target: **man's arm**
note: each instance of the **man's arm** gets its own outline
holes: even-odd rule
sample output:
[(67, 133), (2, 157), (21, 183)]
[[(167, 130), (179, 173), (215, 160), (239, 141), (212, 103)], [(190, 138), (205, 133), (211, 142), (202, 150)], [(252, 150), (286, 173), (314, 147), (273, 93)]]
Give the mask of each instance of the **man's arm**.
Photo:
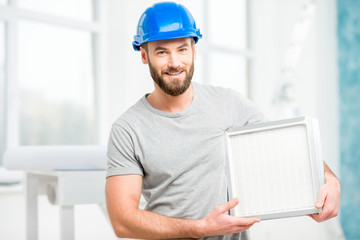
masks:
[(189, 238), (199, 238), (207, 236), (221, 235), (225, 235), (244, 231), (248, 229), (260, 219), (252, 218), (239, 218), (227, 215), (226, 212), (238, 204), (238, 200), (235, 199), (217, 207), (213, 210), (204, 218), (199, 220), (195, 220), (172, 218), (167, 217), (148, 211), (138, 209), (140, 199), (142, 186), (142, 176), (138, 175), (124, 175), (122, 176), (115, 176), (107, 178), (105, 191), (106, 193), (107, 207), (111, 223), (117, 237), (126, 238), (149, 239)]
[(325, 184), (321, 187), (316, 203), (316, 208), (322, 208), (322, 213), (309, 215), (317, 222), (322, 222), (329, 219), (337, 216), (339, 208), (341, 195), (341, 185), (338, 179), (330, 169), (324, 161), (324, 170)]

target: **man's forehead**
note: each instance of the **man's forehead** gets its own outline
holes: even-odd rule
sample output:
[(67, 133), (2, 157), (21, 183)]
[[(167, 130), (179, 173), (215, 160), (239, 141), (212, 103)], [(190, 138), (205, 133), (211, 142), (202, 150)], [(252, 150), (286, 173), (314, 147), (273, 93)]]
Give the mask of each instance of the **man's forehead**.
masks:
[(153, 48), (166, 48), (179, 47), (185, 45), (183, 44), (191, 45), (191, 38), (187, 37), (188, 38), (183, 38), (171, 39), (163, 40), (148, 42), (148, 47)]

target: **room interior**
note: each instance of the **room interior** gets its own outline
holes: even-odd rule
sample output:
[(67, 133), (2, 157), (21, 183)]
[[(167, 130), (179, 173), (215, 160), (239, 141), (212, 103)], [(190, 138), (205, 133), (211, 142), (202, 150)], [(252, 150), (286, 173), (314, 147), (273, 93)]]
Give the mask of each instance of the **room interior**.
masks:
[[(360, 87), (359, 34), (360, 4), (349, 0), (273, 0), (269, 1), (253, 0), (197, 0), (176, 0), (191, 11), (204, 37), (196, 45), (195, 75), (192, 81), (235, 89), (255, 103), (270, 121), (302, 116), (310, 116), (318, 119), (324, 159), (342, 183), (342, 201), (339, 214), (336, 218), (322, 223), (317, 223), (307, 216), (266, 220), (250, 229), (251, 239), (360, 239), (360, 201), (358, 152), (360, 103), (358, 91)], [(131, 45), (139, 17), (146, 8), (157, 1), (151, 0), (84, 0), (78, 1), (0, 0), (0, 227), (0, 239), (18, 240), (27, 239), (26, 178), (27, 169), (5, 169), (3, 154), (10, 149), (23, 146), (52, 146), (57, 145), (80, 146), (106, 146), (112, 123), (126, 110), (145, 94), (153, 91), (153, 83), (147, 66), (142, 63), (139, 52), (135, 52)], [(93, 203), (77, 204), (73, 210), (75, 239), (116, 239), (106, 213), (106, 206), (95, 201)], [(38, 197), (37, 203), (38, 225), (38, 239), (65, 239), (61, 234), (62, 211), (46, 194)]]

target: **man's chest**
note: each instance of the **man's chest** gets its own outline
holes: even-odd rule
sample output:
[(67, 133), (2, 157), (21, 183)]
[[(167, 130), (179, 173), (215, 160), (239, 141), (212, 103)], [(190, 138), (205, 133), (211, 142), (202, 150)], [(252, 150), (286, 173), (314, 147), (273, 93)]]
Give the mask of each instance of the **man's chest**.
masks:
[(222, 167), (225, 162), (225, 132), (222, 125), (210, 121), (200, 125), (189, 125), (178, 123), (163, 125), (154, 125), (146, 131), (143, 131), (140, 136), (138, 157), (144, 170), (145, 176), (150, 175), (157, 176), (159, 180), (166, 178), (186, 177), (187, 174), (190, 174), (200, 168), (208, 168), (209, 171), (220, 166)]

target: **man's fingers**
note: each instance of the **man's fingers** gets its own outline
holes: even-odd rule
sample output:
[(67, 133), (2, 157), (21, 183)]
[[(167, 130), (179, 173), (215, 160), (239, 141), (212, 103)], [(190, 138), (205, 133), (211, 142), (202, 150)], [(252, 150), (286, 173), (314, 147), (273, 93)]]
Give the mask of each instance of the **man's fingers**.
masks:
[(246, 230), (250, 228), (254, 224), (260, 221), (260, 219), (254, 218), (244, 218), (227, 215), (226, 212), (235, 207), (239, 202), (238, 198), (234, 198), (226, 203), (218, 206), (211, 211), (203, 220), (205, 226), (211, 234), (207, 236), (226, 235), (241, 232)]
[(237, 224), (240, 225), (245, 226), (249, 226), (249, 227), (254, 224), (261, 221), (259, 220), (261, 219), (255, 218), (237, 218)]
[(312, 217), (315, 221), (320, 222), (322, 222), (337, 216), (338, 214), (339, 203), (336, 203), (336, 205), (334, 205), (331, 203), (326, 203), (329, 201), (325, 200), (325, 202), (323, 208), (321, 212), (317, 214), (311, 214), (310, 217)]
[(340, 202), (340, 198), (335, 194), (331, 192), (326, 194), (326, 193), (325, 189), (321, 189), (315, 205), (316, 208), (322, 208), (321, 212), (317, 214), (312, 214), (311, 216), (314, 220), (318, 222), (322, 222), (337, 216)]
[(235, 198), (222, 205), (220, 205), (217, 207), (220, 213), (224, 213), (235, 207), (239, 202), (238, 198)]
[(237, 218), (234, 222), (234, 227), (237, 229), (236, 232), (241, 232), (249, 229), (256, 223), (260, 222), (260, 219), (254, 218)]
[(326, 192), (322, 189), (324, 188), (322, 188), (319, 193), (318, 197), (316, 201), (315, 207), (318, 208), (318, 209), (323, 207), (324, 205), (325, 200), (326, 196)]
[(331, 203), (325, 203), (325, 204), (322, 211), (318, 214), (316, 215), (314, 219), (319, 222), (322, 222), (329, 219), (337, 216), (338, 214), (338, 204), (334, 205), (334, 204), (330, 202)]

